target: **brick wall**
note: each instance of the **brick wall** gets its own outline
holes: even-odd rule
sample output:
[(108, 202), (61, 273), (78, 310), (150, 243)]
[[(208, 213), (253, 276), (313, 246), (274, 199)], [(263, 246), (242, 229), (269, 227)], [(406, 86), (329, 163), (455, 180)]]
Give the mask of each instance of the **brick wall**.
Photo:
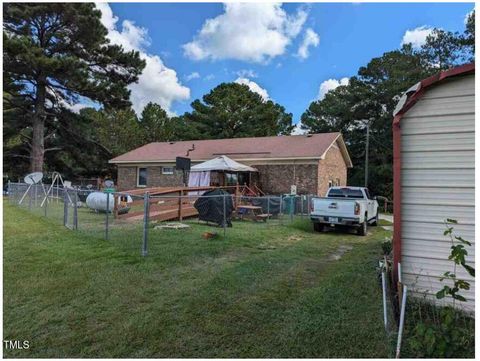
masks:
[[(147, 167), (147, 187), (170, 186), (180, 186), (183, 182), (183, 173), (175, 170), (173, 175), (162, 174), (162, 167), (158, 166)], [(122, 191), (137, 188), (137, 166), (118, 166), (117, 188)]]
[(117, 175), (117, 189), (121, 191), (128, 190), (136, 188), (137, 178), (136, 180), (137, 172), (137, 167), (133, 166), (118, 166)]
[(325, 157), (326, 158), (319, 161), (318, 172), (318, 187), (317, 194), (321, 196), (325, 196), (328, 189), (329, 181), (335, 182), (339, 180), (340, 186), (343, 186), (347, 184), (347, 167), (341, 152), (336, 143), (329, 150)]
[(280, 164), (278, 165), (251, 165), (259, 170), (259, 187), (268, 194), (279, 194), (290, 193), (291, 185), (297, 184), (297, 194), (316, 194), (317, 188), (317, 180), (318, 168), (317, 164)]
[(183, 183), (183, 172), (174, 169), (174, 174), (169, 175), (167, 174), (162, 174), (162, 166), (153, 166), (148, 168), (147, 183), (147, 187), (156, 187), (163, 186), (167, 187), (172, 186), (181, 186)]

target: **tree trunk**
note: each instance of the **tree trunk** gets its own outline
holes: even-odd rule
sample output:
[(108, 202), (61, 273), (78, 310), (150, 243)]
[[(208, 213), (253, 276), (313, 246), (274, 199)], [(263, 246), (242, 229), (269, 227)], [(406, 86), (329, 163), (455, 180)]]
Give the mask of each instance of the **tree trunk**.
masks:
[(46, 90), (45, 79), (40, 79), (37, 83), (35, 106), (33, 117), (33, 122), (32, 126), (33, 130), (31, 156), (31, 172), (43, 172), (44, 156), (45, 119), (46, 115), (45, 110)]

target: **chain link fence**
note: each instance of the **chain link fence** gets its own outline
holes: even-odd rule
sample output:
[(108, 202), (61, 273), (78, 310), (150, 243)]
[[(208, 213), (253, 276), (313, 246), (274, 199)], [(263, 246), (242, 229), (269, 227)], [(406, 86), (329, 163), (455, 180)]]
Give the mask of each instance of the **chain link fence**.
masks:
[[(231, 194), (224, 192), (219, 195), (204, 195), (194, 191), (161, 195), (151, 195), (147, 192), (140, 195), (136, 195), (119, 192), (103, 192), (94, 190), (48, 186), (41, 184), (9, 183), (8, 198), (10, 204), (26, 209), (36, 215), (50, 219), (56, 224), (61, 224), (74, 231), (79, 231), (97, 239), (107, 240), (127, 251), (138, 252), (144, 256), (151, 254), (158, 254), (164, 251), (166, 241), (180, 241), (185, 238), (206, 239), (210, 237), (228, 238), (231, 227), (239, 227), (245, 230), (246, 236), (254, 238), (258, 235), (268, 233), (269, 228), (284, 225), (293, 225), (309, 218), (311, 199), (314, 195), (285, 195), (247, 196)], [(87, 199), (93, 192), (92, 199), (87, 207)]]

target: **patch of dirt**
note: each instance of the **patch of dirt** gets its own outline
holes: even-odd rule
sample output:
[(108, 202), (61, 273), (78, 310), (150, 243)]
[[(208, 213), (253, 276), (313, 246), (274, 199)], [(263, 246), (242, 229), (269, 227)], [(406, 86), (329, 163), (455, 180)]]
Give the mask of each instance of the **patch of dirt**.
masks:
[(345, 253), (353, 249), (353, 246), (346, 245), (342, 245), (338, 247), (336, 251), (330, 254), (329, 253), (328, 259), (331, 260), (336, 261), (341, 259)]
[(263, 250), (272, 250), (277, 248), (278, 247), (284, 247), (292, 245), (304, 239), (304, 237), (300, 235), (294, 235), (296, 234), (292, 235), (291, 235), (286, 238), (275, 239), (269, 240), (271, 241), (264, 242), (258, 245), (257, 248)]

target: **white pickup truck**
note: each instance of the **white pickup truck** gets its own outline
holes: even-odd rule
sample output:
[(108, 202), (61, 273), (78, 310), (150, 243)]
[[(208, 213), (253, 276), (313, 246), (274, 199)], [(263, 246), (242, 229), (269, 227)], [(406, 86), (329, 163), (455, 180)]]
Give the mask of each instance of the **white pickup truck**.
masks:
[(323, 230), (325, 226), (335, 227), (340, 226), (355, 227), (359, 235), (366, 235), (368, 224), (376, 226), (378, 222), (378, 203), (376, 199), (371, 196), (367, 188), (361, 187), (333, 187), (328, 190), (326, 197), (318, 197), (312, 198), (310, 217), (313, 222), (314, 230), (319, 232)]

